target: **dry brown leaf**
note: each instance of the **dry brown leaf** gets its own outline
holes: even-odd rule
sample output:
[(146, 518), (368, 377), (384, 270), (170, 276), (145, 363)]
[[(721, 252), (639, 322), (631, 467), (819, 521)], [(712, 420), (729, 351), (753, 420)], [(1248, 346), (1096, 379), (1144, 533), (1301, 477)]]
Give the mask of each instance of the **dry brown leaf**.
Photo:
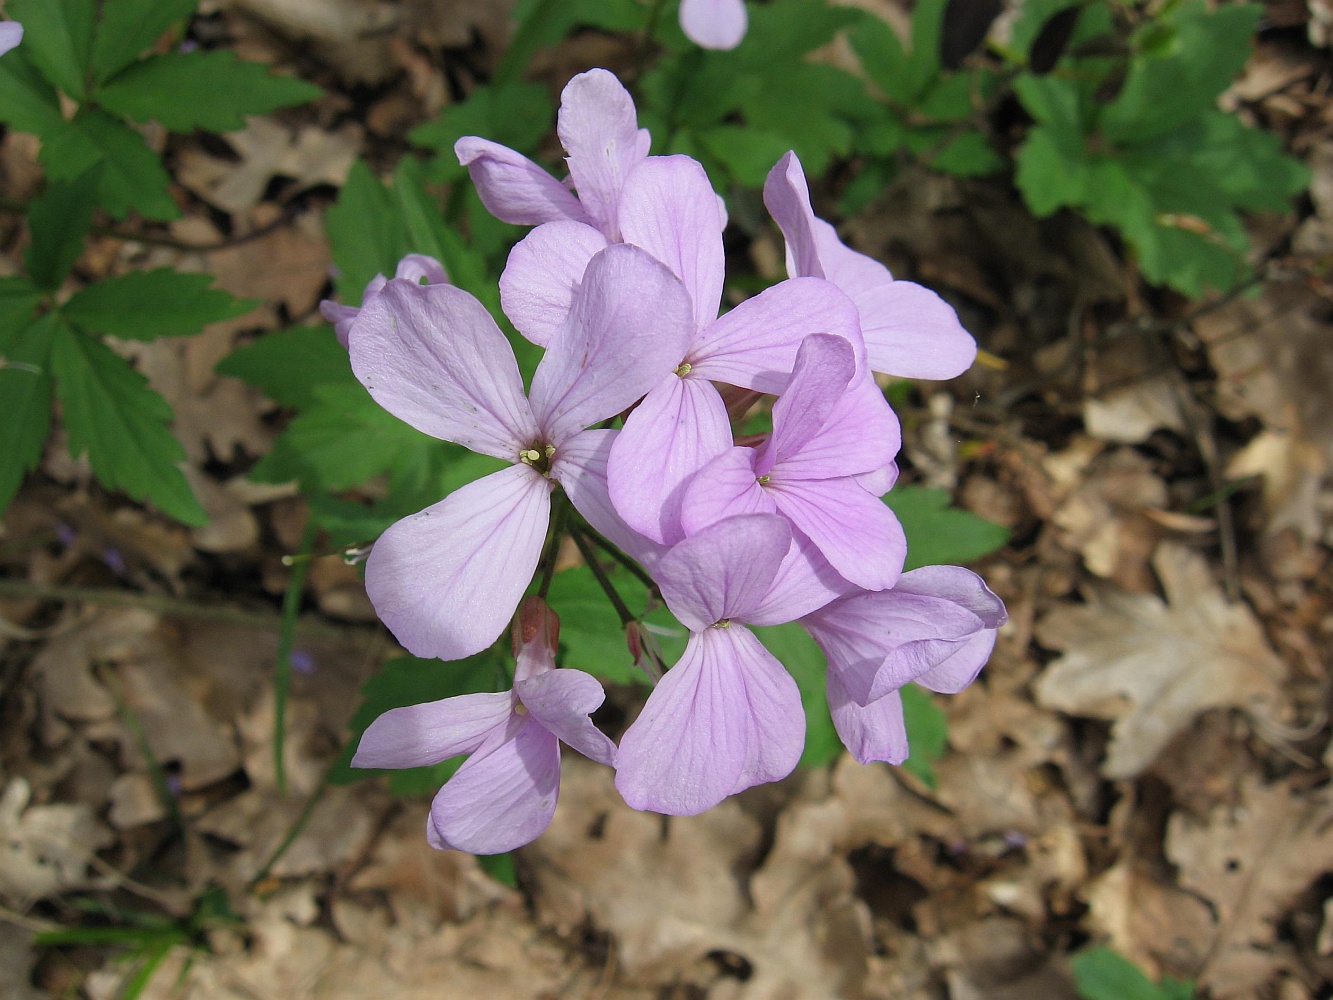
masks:
[(1089, 905), (1089, 924), (1114, 949), (1129, 958), (1154, 978), (1160, 978), (1164, 971), (1185, 979), (1202, 966), (1212, 928), (1212, 917), (1208, 906), (1197, 897), (1174, 886), (1162, 884), (1131, 860), (1121, 860), (1086, 887), (1083, 894)]
[(1216, 915), (1215, 934), (1199, 979), (1217, 1000), (1253, 996), (1291, 961), (1284, 947), (1277, 942), (1278, 924), (1295, 898), (1333, 865), (1333, 804), (1326, 791), (1298, 790), (1289, 782), (1266, 786), (1256, 776), (1245, 780), (1240, 804), (1219, 806), (1205, 819), (1198, 819), (1178, 810), (1167, 825), (1166, 855), (1179, 869), (1180, 885), (1210, 902)]
[(95, 852), (109, 845), (115, 837), (96, 817), (87, 803), (31, 805), (31, 788), (24, 778), (14, 778), (7, 784), (0, 804), (0, 895), (15, 904), (24, 905), (41, 897), (89, 884), (88, 867)]
[(1155, 431), (1162, 428), (1183, 432), (1186, 426), (1172, 378), (1157, 376), (1140, 380), (1123, 388), (1111, 391), (1098, 398), (1089, 398), (1084, 405), (1084, 421), (1087, 432), (1095, 438), (1115, 443), (1134, 444), (1143, 442)]
[(380, 0), (212, 0), (210, 7), (236, 10), (256, 18), (286, 36), (310, 43), (336, 72), (348, 80), (375, 83), (384, 80), (395, 68), (388, 56), (388, 42), (401, 20), (401, 5)]
[(283, 226), (246, 244), (208, 252), (205, 256), (205, 269), (215, 275), (219, 287), (235, 295), (285, 305), (288, 317), (303, 317), (311, 313), (327, 280), (330, 261), (328, 241), (321, 230), (319, 220), (304, 215), (290, 225)]
[(1116, 720), (1103, 772), (1110, 778), (1131, 778), (1147, 768), (1165, 745), (1207, 708), (1243, 708), (1259, 720), (1275, 720), (1285, 666), (1268, 646), (1258, 622), (1245, 605), (1227, 603), (1202, 557), (1175, 543), (1161, 543), (1152, 562), (1168, 599), (1127, 593), (1107, 587), (1095, 589), (1088, 605), (1059, 605), (1038, 622), (1037, 637), (1047, 647), (1066, 650), (1065, 656), (1050, 664), (1034, 685), (1039, 703), (1068, 713)]

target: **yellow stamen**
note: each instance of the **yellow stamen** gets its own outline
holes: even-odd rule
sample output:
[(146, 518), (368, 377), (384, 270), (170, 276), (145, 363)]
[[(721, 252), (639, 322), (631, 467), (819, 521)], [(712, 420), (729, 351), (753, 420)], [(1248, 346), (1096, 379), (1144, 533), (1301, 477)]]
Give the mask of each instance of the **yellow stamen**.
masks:
[(767, 474), (758, 477), (757, 481), (761, 486), (770, 482), (771, 476)]
[(674, 371), (678, 376), (683, 377), (687, 376), (692, 371), (692, 365), (689, 363), (683, 363)]

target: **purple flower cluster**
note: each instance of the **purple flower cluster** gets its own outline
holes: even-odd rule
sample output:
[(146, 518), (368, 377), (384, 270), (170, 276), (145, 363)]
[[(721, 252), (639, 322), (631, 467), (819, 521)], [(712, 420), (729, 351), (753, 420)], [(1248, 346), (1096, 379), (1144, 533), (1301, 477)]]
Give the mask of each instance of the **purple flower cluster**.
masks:
[[(574, 78), (563, 93), (558, 130), (570, 176), (560, 181), (517, 152), (478, 137), (456, 144), (486, 207), (502, 220), (536, 227), (514, 248), (500, 282), (503, 309), (520, 334), (546, 350), (526, 393), (508, 340), (480, 302), (449, 284), (435, 262), (410, 258), (393, 279), (375, 279), (360, 310), (325, 309), (343, 327), (355, 375), (383, 407), (423, 432), (510, 463), (388, 529), (374, 546), (365, 568), (368, 593), (383, 621), (413, 654), (450, 660), (474, 654), (497, 640), (515, 613), (517, 672), (513, 692), (453, 698), (388, 712), (365, 731), (354, 764), (370, 767), (409, 767), (472, 754), (435, 799), (429, 836), (435, 845), (485, 853), (509, 850), (536, 837), (550, 820), (558, 789), (559, 741), (617, 769), (616, 785), (630, 806), (674, 814), (698, 814), (737, 791), (790, 774), (802, 753), (806, 725), (797, 685), (750, 628), (800, 620), (828, 656), (828, 699), (839, 734), (858, 761), (902, 762), (908, 751), (898, 688), (912, 680), (936, 691), (955, 691), (972, 681), (988, 657), (1006, 611), (977, 575), (959, 567), (928, 567), (903, 574), (907, 540), (881, 495), (895, 482), (900, 427), (873, 374), (942, 379), (959, 375), (974, 359), (976, 345), (941, 298), (843, 245), (832, 227), (814, 215), (800, 162), (790, 152), (773, 168), (764, 200), (786, 239), (789, 278), (722, 314), (725, 211), (700, 164), (685, 156), (652, 156), (630, 97), (611, 73), (596, 69)], [(588, 720), (604, 695), (591, 675), (554, 665), (554, 614), (539, 600), (520, 604), (541, 558), (557, 487), (586, 523), (642, 565), (691, 637), (682, 658), (664, 674), (616, 749)], [(772, 432), (759, 441), (736, 440), (729, 412), (772, 394)], [(631, 649), (638, 655), (644, 633), (630, 629)]]

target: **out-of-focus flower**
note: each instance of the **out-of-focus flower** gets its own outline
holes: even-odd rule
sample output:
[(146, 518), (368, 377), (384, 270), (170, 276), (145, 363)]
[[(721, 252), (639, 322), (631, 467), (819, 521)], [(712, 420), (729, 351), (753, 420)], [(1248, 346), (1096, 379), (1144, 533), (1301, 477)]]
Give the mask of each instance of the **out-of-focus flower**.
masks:
[(743, 0), (682, 0), (679, 13), (681, 28), (689, 39), (704, 48), (720, 50), (728, 50), (737, 47), (745, 35), (748, 25), (748, 16)]
[(15, 21), (1, 21), (0, 26), (0, 56), (19, 45), (23, 37), (24, 30), (22, 25)]

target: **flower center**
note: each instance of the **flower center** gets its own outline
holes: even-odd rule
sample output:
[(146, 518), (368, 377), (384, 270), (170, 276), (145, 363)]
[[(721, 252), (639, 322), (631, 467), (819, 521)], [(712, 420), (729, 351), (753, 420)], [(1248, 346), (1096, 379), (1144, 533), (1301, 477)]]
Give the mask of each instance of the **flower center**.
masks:
[(772, 478), (769, 474), (765, 474), (758, 477), (757, 480), (758, 484), (763, 485), (768, 484)]
[(724, 629), (731, 627), (731, 619), (722, 619), (715, 623), (710, 627)]
[(545, 477), (549, 475), (551, 459), (555, 453), (556, 449), (554, 445), (537, 443), (518, 451), (518, 461), (533, 468)]
[(692, 369), (692, 364), (685, 362), (676, 368), (674, 373), (681, 378), (688, 376)]

